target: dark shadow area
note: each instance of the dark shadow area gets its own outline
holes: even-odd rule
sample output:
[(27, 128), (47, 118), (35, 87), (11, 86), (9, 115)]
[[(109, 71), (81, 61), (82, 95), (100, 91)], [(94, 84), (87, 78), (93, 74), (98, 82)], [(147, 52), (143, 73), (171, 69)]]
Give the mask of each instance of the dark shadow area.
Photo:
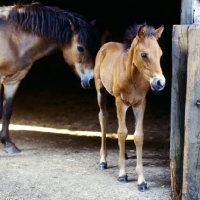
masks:
[[(167, 83), (165, 89), (155, 96), (150, 91), (147, 96), (149, 103), (161, 104), (170, 107), (171, 85), (171, 72), (172, 62), (171, 57), (172, 29), (174, 24), (180, 24), (180, 8), (181, 2), (180, 0), (172, 1), (163, 0), (159, 1), (153, 0), (150, 1), (146, 0), (142, 1), (136, 0), (115, 1), (113, 0), (105, 1), (78, 0), (65, 2), (60, 0), (54, 1), (49, 1), (41, 0), (40, 2), (45, 5), (56, 6), (71, 11), (76, 12), (84, 16), (89, 21), (96, 19), (96, 27), (99, 31), (100, 35), (104, 30), (109, 30), (112, 35), (112, 39), (118, 41), (123, 41), (123, 39), (125, 28), (136, 23), (142, 23), (145, 21), (156, 28), (157, 28), (164, 24), (165, 29), (159, 43), (163, 51), (163, 55), (161, 60), (161, 64)], [(74, 93), (82, 95), (86, 95), (89, 93), (94, 93), (96, 90), (85, 90), (81, 88), (79, 79), (70, 67), (66, 65), (60, 53), (55, 54), (35, 62), (35, 63), (30, 71), (23, 81), (20, 87), (20, 92), (25, 92), (26, 90), (31, 91), (53, 90), (68, 93)], [(1, 1), (1, 4), (6, 5), (10, 5), (14, 3), (14, 1), (9, 0), (7, 1)], [(30, 3), (30, 0), (24, 0), (20, 2)]]

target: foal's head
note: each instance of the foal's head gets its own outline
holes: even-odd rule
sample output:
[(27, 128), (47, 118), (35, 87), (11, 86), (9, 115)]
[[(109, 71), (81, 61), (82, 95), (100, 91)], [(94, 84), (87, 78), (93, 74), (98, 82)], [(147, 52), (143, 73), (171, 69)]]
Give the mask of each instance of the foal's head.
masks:
[[(155, 29), (152, 27), (145, 25), (144, 25), (137, 26), (133, 28), (137, 30), (134, 36), (130, 49), (130, 53), (132, 54), (132, 62), (131, 66), (136, 66), (146, 80), (150, 82), (151, 89), (155, 91), (159, 91), (163, 89), (165, 85), (165, 78), (164, 78), (160, 64), (160, 59), (162, 55), (162, 51), (157, 41), (159, 37), (160, 38), (164, 28), (162, 25), (159, 29)], [(127, 35), (129, 32), (129, 37), (130, 35), (131, 29), (129, 29)]]

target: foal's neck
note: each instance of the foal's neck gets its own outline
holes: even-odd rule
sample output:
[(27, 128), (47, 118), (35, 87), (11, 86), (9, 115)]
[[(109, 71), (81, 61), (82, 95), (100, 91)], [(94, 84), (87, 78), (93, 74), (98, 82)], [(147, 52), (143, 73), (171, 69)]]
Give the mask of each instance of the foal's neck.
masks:
[(134, 73), (136, 72), (137, 68), (134, 64), (133, 61), (133, 48), (131, 48), (126, 52), (125, 56), (126, 62), (125, 61), (126, 65), (126, 69), (125, 67), (126, 71), (126, 74), (127, 78), (131, 81), (133, 81)]

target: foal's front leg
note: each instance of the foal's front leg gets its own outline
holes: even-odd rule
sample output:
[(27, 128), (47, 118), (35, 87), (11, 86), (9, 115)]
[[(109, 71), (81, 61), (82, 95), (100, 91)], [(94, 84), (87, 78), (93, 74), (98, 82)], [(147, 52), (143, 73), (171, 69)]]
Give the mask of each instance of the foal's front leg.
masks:
[(12, 114), (13, 100), (14, 96), (19, 85), (20, 81), (16, 82), (17, 81), (11, 81), (13, 82), (5, 83), (4, 84), (4, 93), (3, 100), (2, 119), (2, 128), (0, 136), (1, 141), (4, 146), (4, 150), (8, 153), (13, 154), (11, 153), (16, 153), (20, 152), (20, 151), (11, 140), (9, 134), (9, 127), (10, 119)]
[(118, 180), (121, 182), (127, 182), (128, 180), (126, 173), (125, 166), (125, 142), (128, 134), (128, 130), (127, 129), (125, 120), (126, 116), (126, 112), (128, 108), (128, 106), (124, 104), (120, 97), (117, 97), (116, 100), (117, 113), (118, 121), (118, 137), (119, 153), (119, 159), (118, 163), (119, 169), (119, 176)]
[(100, 163), (99, 167), (102, 171), (103, 170), (107, 168), (107, 163), (106, 159), (107, 155), (106, 140), (107, 125), (108, 115), (106, 108), (106, 102), (107, 92), (102, 83), (100, 79), (97, 79), (95, 83), (96, 84), (97, 96), (98, 104), (100, 109), (99, 116), (99, 120), (101, 128), (102, 138), (101, 136), (101, 141), (100, 158)]
[(134, 113), (135, 119), (135, 125), (134, 142), (136, 146), (137, 160), (137, 162), (136, 171), (138, 175), (138, 189), (139, 191), (143, 191), (147, 190), (147, 184), (144, 177), (143, 172), (142, 154), (143, 140), (144, 139), (143, 124), (144, 113), (146, 104), (146, 100), (144, 100), (139, 107), (136, 108), (132, 107)]

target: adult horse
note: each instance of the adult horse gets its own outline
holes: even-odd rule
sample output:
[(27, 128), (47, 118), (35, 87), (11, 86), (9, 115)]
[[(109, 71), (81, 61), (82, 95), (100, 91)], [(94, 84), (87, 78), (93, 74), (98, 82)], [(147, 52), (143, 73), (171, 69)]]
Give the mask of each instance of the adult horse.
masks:
[(101, 124), (102, 137), (100, 153), (100, 169), (106, 169), (107, 165), (106, 134), (106, 130), (108, 115), (106, 108), (106, 96), (107, 92), (114, 96), (116, 105), (118, 121), (118, 142), (120, 151), (118, 164), (119, 166), (119, 176), (118, 180), (121, 182), (127, 182), (127, 177), (125, 167), (125, 142), (128, 132), (125, 120), (126, 112), (129, 106), (132, 107), (135, 118), (135, 123), (134, 142), (136, 146), (137, 156), (137, 162), (136, 171), (138, 175), (138, 188), (140, 191), (144, 191), (148, 188), (143, 174), (142, 153), (143, 139), (144, 135), (143, 130), (143, 120), (146, 102), (146, 95), (150, 87), (154, 91), (159, 91), (163, 89), (165, 85), (165, 79), (162, 73), (160, 62), (160, 58), (162, 54), (162, 51), (158, 44), (157, 40), (161, 35), (163, 31), (163, 26), (155, 30), (154, 28), (145, 24), (140, 25), (135, 25), (127, 29), (124, 44), (113, 42), (107, 43), (101, 47), (96, 57), (94, 73), (98, 104), (100, 108), (99, 116), (100, 126)]
[(17, 4), (12, 6), (0, 7), (0, 77), (1, 83), (0, 92), (2, 93), (0, 101), (0, 112), (2, 119), (2, 130), (0, 136), (1, 142), (3, 143), (5, 151), (9, 153), (17, 153), (20, 151), (11, 140), (9, 134), (9, 126), (12, 110), (13, 98), (21, 81), (26, 75), (35, 61), (43, 57), (51, 54), (57, 51), (62, 51), (66, 63), (73, 67), (76, 73), (81, 79), (82, 88), (90, 88), (93, 77), (94, 59), (99, 47), (99, 39), (96, 31), (91, 24), (86, 21), (83, 17), (77, 14), (65, 11), (55, 7), (44, 6), (38, 3), (31, 3), (33, 4), (23, 5)]

